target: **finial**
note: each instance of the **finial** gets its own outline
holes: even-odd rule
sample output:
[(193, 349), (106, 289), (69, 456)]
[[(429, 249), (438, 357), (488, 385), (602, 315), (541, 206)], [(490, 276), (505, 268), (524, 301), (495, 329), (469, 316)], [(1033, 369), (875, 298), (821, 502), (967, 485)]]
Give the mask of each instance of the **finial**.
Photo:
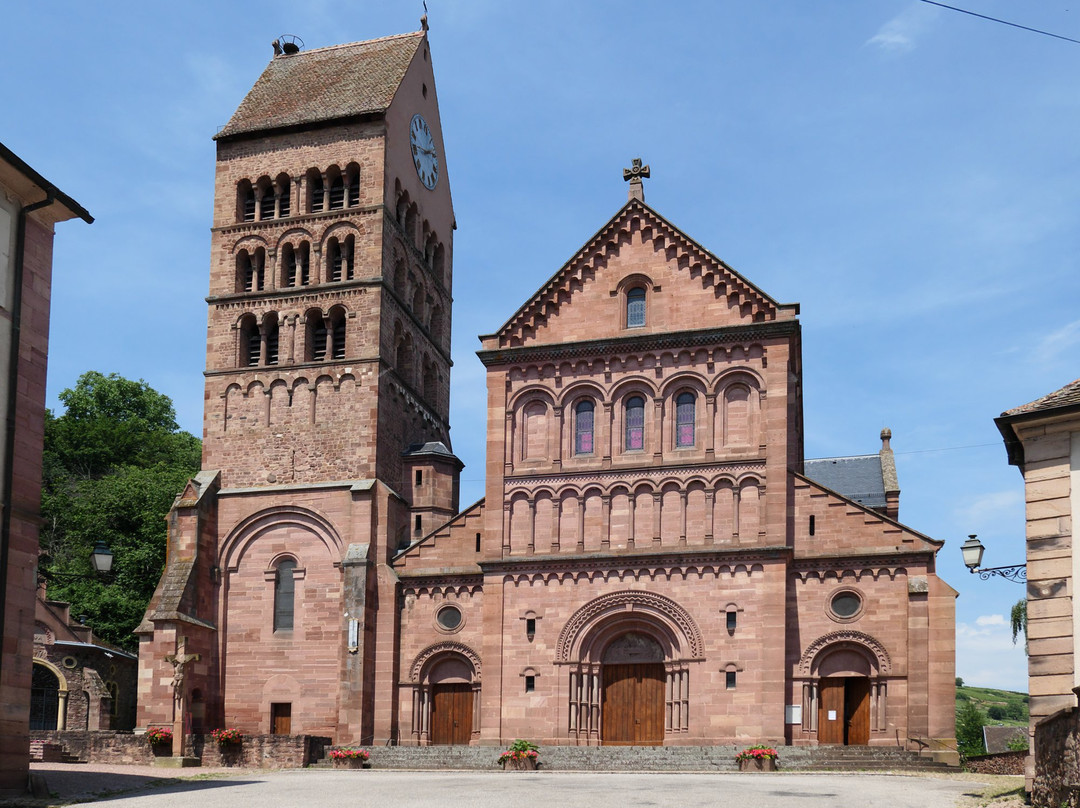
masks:
[(882, 442), (882, 450), (890, 450), (890, 440), (892, 436), (891, 430), (888, 428), (883, 428), (880, 433), (880, 438)]
[(427, 14), (428, 11), (426, 3), (426, 0), (424, 0), (423, 4), (424, 12), (420, 19), (421, 28), (425, 32), (429, 31), (429, 26)]
[(647, 164), (643, 166), (641, 158), (633, 158), (632, 163), (632, 168), (622, 170), (624, 181), (629, 181), (628, 200), (638, 199), (640, 201), (644, 202), (644, 195), (642, 178), (650, 178), (650, 168)]

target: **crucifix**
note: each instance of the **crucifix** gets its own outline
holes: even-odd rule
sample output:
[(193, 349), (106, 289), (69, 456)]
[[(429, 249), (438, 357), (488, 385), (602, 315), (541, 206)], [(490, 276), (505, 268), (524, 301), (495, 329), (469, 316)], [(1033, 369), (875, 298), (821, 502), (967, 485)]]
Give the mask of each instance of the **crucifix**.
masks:
[(185, 746), (185, 724), (184, 720), (185, 710), (185, 669), (188, 664), (200, 659), (200, 654), (190, 654), (186, 652), (186, 637), (180, 635), (176, 653), (163, 658), (173, 666), (174, 672), (172, 683), (174, 700), (173, 746), (172, 751), (173, 757), (183, 757)]
[(627, 169), (623, 169), (623, 175), (624, 181), (629, 181), (630, 183), (628, 194), (628, 199), (637, 199), (644, 202), (644, 195), (642, 179), (650, 177), (650, 168), (647, 164), (643, 166), (641, 158), (633, 158), (632, 163), (632, 168)]

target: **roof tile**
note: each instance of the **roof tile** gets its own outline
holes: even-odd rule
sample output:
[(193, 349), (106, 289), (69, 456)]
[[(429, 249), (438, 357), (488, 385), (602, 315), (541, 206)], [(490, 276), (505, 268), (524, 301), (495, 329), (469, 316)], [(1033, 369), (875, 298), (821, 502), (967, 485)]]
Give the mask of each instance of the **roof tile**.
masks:
[(274, 57), (226, 125), (214, 138), (219, 139), (247, 133), (340, 119), (381, 111), (388, 108), (424, 36), (424, 32), (414, 32), (369, 41), (340, 45)]
[(1001, 415), (1005, 416), (1025, 414), (1080, 404), (1080, 378), (1061, 388), (1034, 401), (1006, 411)]

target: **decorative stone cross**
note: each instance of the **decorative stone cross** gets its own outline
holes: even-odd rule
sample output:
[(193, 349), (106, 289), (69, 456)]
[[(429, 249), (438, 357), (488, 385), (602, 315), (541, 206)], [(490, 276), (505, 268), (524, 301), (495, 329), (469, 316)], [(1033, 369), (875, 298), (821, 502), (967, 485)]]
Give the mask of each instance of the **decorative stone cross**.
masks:
[(163, 657), (174, 667), (174, 674), (172, 683), (174, 699), (174, 710), (173, 743), (172, 753), (174, 757), (184, 757), (185, 739), (184, 735), (185, 727), (184, 717), (185, 713), (185, 669), (188, 664), (200, 659), (200, 654), (187, 654), (186, 649), (186, 637), (182, 636), (178, 640), (177, 653)]
[(630, 183), (628, 194), (628, 199), (637, 199), (644, 202), (644, 195), (642, 178), (650, 178), (650, 168), (647, 164), (643, 166), (641, 158), (633, 158), (632, 163), (632, 168), (622, 170), (624, 181), (629, 181)]

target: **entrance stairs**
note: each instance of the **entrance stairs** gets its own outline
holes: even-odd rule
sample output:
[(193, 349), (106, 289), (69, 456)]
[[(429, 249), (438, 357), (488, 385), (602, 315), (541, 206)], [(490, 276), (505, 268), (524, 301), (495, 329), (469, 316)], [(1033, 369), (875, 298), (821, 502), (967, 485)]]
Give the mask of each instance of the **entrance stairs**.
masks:
[[(540, 749), (540, 769), (550, 771), (736, 772), (735, 754), (743, 747), (730, 746), (606, 747), (570, 746), (545, 746)], [(778, 750), (780, 771), (885, 771), (908, 772), (948, 771), (956, 769), (913, 752), (891, 747), (839, 746), (780, 746)], [(370, 768), (408, 770), (494, 770), (503, 747), (461, 746), (394, 746), (370, 748)]]

